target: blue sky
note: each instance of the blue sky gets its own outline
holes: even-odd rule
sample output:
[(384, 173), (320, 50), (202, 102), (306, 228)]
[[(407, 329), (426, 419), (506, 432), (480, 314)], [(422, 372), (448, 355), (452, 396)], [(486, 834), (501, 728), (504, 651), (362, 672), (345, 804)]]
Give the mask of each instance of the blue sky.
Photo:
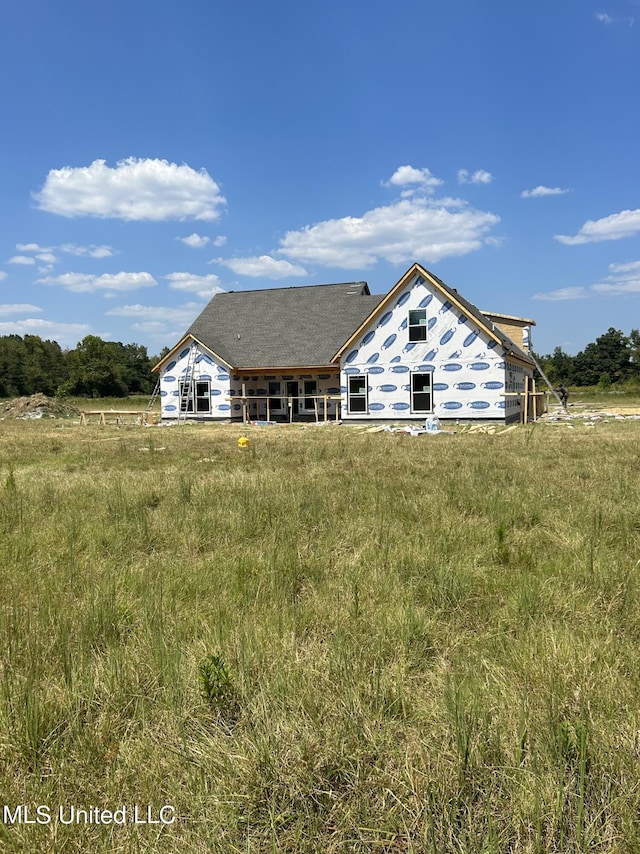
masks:
[(613, 325), (627, 333), (640, 325), (640, 0), (541, 0), (537, 3), (470, 0), (323, 0), (223, 3), (218, 0), (114, 0), (106, 5), (77, 0), (9, 0), (0, 14), (0, 111), (3, 126), (0, 165), (0, 334), (37, 334), (71, 348), (87, 334), (147, 346), (151, 355), (176, 342), (216, 289), (231, 290), (365, 280), (374, 293), (386, 292), (416, 260), (483, 309), (536, 319), (533, 348), (545, 354), (558, 345), (574, 354)]

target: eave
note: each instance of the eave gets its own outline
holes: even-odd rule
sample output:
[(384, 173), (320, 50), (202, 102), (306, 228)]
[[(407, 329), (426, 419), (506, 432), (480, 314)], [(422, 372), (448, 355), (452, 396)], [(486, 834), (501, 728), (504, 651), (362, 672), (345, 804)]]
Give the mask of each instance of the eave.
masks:
[[(333, 357), (333, 361), (339, 361), (341, 356), (358, 338), (377, 316), (381, 315), (413, 276), (417, 274), (430, 282), (433, 288), (454, 305), (459, 311), (487, 334), (489, 338), (502, 347), (504, 347), (504, 340), (495, 333), (492, 322), (486, 317), (486, 322), (468, 310), (464, 304), (457, 298), (456, 292), (442, 284), (427, 270), (416, 262), (409, 269), (342, 346)], [(505, 348), (510, 357), (521, 364), (530, 367), (534, 365), (533, 361)]]
[(261, 366), (251, 367), (233, 368), (233, 372), (237, 375), (266, 374), (296, 374), (315, 372), (337, 372), (337, 366), (333, 363), (328, 365), (305, 365), (283, 366)]
[(155, 372), (159, 371), (165, 363), (169, 360), (189, 342), (195, 341), (197, 345), (211, 355), (217, 361), (226, 366), (229, 371), (234, 370), (232, 366), (224, 359), (189, 332), (151, 369)]
[(528, 325), (531, 326), (536, 326), (536, 321), (532, 319), (509, 315), (504, 313), (481, 310), (480, 312), (490, 318), (499, 318), (504, 320), (513, 321), (524, 326)]
[(394, 299), (398, 292), (402, 290), (410, 279), (417, 274), (428, 280), (435, 289), (455, 305), (462, 313), (476, 324), (481, 326), (488, 336), (498, 344), (502, 344), (502, 340), (495, 333), (489, 325), (483, 323), (467, 310), (465, 306), (456, 299), (456, 295), (448, 289), (443, 287), (428, 271), (419, 264), (415, 263), (402, 277), (370, 314), (360, 325), (333, 357), (333, 361), (339, 360), (342, 355), (371, 323), (375, 318), (383, 313)]

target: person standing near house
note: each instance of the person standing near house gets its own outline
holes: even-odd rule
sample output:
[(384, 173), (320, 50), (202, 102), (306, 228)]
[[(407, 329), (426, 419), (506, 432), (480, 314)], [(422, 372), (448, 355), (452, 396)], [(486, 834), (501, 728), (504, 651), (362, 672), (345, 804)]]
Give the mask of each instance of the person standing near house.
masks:
[(566, 388), (561, 384), (558, 389), (558, 394), (560, 398), (561, 403), (566, 410), (567, 404), (569, 394)]

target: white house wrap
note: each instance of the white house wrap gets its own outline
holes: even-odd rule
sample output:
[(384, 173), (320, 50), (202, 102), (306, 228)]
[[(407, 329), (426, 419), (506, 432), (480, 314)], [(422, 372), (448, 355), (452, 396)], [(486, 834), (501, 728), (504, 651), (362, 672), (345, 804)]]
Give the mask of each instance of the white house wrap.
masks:
[[(159, 364), (163, 418), (303, 420), (339, 418), (357, 421), (423, 421), (430, 413), (444, 419), (488, 419), (509, 422), (520, 418), (525, 379), (533, 374), (534, 362), (527, 352), (531, 320), (483, 313), (431, 273), (415, 263), (386, 296), (372, 296), (365, 282), (217, 294), (177, 345)], [(495, 321), (520, 334), (523, 347), (517, 345)]]

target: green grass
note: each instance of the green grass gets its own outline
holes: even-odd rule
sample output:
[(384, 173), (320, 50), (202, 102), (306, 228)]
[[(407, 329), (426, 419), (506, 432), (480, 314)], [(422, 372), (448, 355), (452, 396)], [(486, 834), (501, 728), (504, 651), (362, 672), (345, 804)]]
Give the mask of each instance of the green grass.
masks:
[(602, 389), (596, 386), (590, 387), (569, 387), (569, 404), (581, 403), (589, 407), (597, 407), (605, 410), (610, 407), (614, 408), (619, 406), (626, 407), (640, 407), (640, 385), (629, 383), (613, 385), (608, 389)]
[[(151, 395), (131, 395), (121, 398), (93, 398), (77, 397), (69, 396), (61, 399), (65, 402), (75, 406), (81, 410), (107, 410), (111, 409), (118, 410), (145, 410), (149, 402)], [(159, 399), (155, 403), (154, 409), (160, 410)]]
[[(635, 422), (520, 427), (503, 435), (466, 434), (414, 438), (342, 428), (195, 426), (164, 428), (73, 426), (66, 422), (0, 423), (0, 779), (4, 804), (111, 808), (172, 804), (178, 817), (173, 825), (0, 825), (0, 850), (10, 852), (465, 852), (633, 852), (639, 850), (640, 764), (640, 481), (640, 426)], [(249, 436), (248, 449), (237, 448), (240, 435)]]

